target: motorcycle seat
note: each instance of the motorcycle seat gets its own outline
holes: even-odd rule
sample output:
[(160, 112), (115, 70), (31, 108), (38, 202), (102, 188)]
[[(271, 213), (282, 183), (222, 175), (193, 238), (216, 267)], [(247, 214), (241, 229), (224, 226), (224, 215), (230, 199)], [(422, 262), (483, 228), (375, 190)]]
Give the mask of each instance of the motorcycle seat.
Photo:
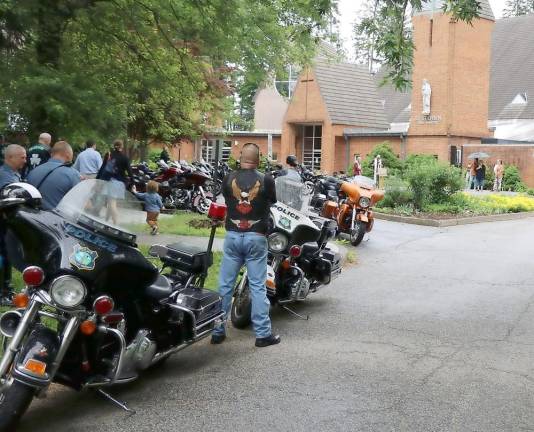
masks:
[(155, 300), (160, 300), (169, 296), (172, 292), (172, 286), (168, 278), (160, 274), (154, 283), (148, 287), (147, 287), (145, 292), (146, 296)]

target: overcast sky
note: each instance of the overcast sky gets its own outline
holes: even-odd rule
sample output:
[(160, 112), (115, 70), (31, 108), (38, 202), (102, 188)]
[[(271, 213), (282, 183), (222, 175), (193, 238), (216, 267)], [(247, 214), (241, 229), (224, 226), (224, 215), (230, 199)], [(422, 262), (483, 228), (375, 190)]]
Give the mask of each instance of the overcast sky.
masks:
[[(344, 45), (345, 49), (349, 54), (349, 58), (352, 48), (351, 38), (352, 32), (352, 26), (363, 2), (362, 0), (338, 0), (339, 15), (341, 37), (344, 39)], [(496, 18), (502, 18), (502, 13), (506, 0), (489, 0)]]

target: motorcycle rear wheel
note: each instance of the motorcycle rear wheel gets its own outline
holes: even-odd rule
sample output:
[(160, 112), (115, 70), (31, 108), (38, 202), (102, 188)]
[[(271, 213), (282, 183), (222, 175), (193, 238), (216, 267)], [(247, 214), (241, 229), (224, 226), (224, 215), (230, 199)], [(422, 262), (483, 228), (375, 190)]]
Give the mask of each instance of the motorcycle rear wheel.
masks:
[(366, 226), (364, 222), (358, 221), (355, 224), (355, 228), (350, 233), (350, 241), (353, 246), (358, 246), (361, 242), (362, 241), (366, 231)]
[(14, 381), (4, 392), (0, 393), (0, 432), (15, 430), (20, 419), (29, 407), (35, 393), (35, 389), (19, 382)]
[(234, 299), (231, 310), (231, 321), (234, 327), (239, 329), (243, 329), (247, 327), (251, 324), (251, 313), (252, 305), (250, 296), (250, 292), (248, 282), (246, 282), (244, 287), (240, 294), (237, 295)]

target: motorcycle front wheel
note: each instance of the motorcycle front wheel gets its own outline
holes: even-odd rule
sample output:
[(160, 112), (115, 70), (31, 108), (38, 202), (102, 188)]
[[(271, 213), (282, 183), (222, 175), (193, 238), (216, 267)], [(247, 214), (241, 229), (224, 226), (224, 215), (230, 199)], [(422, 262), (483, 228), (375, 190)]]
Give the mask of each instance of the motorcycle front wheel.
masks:
[(13, 381), (12, 384), (0, 393), (0, 432), (15, 430), (20, 419), (28, 408), (32, 400), (35, 393), (35, 389), (17, 381)]
[(231, 321), (234, 327), (239, 329), (243, 329), (247, 327), (251, 324), (251, 311), (252, 305), (250, 295), (250, 290), (247, 282), (245, 282), (245, 285), (240, 293), (237, 294), (232, 304), (231, 313)]
[(360, 221), (356, 221), (354, 229), (350, 231), (350, 241), (353, 246), (356, 246), (360, 244), (363, 239), (364, 235), (366, 231), (366, 227), (365, 223)]

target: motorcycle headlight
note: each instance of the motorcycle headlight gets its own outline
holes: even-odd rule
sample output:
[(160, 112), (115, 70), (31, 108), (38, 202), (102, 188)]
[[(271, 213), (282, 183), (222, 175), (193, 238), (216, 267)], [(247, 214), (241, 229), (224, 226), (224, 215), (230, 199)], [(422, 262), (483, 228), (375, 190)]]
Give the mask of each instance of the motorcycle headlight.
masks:
[(359, 199), (359, 203), (360, 207), (365, 208), (369, 207), (371, 202), (370, 198), (366, 197), (362, 197)]
[(74, 308), (80, 305), (86, 297), (87, 292), (84, 283), (75, 277), (66, 275), (59, 277), (52, 282), (50, 286), (50, 295), (53, 301), (58, 305), (65, 308)]
[(279, 253), (283, 251), (287, 248), (288, 243), (288, 239), (284, 234), (277, 232), (275, 232), (268, 237), (268, 244), (270, 251), (275, 253)]

